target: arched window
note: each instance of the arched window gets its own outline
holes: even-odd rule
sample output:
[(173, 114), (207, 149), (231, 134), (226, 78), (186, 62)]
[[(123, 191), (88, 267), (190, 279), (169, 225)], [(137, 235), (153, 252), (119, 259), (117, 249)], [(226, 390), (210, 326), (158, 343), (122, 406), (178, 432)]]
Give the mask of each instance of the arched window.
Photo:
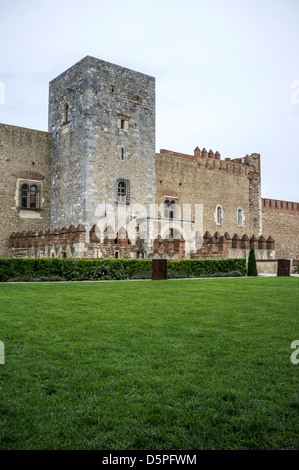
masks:
[(68, 122), (69, 120), (69, 106), (70, 105), (66, 104), (65, 109), (65, 121)]
[(237, 211), (237, 224), (239, 227), (243, 227), (244, 219), (243, 211), (242, 208), (238, 208)]
[(23, 208), (27, 208), (28, 206), (28, 200), (29, 188), (27, 184), (23, 184), (21, 188), (21, 207)]
[(169, 217), (170, 219), (174, 219), (175, 213), (175, 207), (176, 201), (174, 200), (172, 200), (170, 206), (169, 213)]
[(68, 123), (70, 120), (70, 106), (68, 102), (65, 102), (62, 109), (62, 120), (63, 124)]
[(169, 218), (169, 209), (170, 201), (168, 200), (167, 199), (164, 203), (164, 216), (165, 218)]
[(171, 200), (171, 201), (167, 199), (164, 203), (164, 217), (170, 219), (174, 219), (175, 217), (175, 210), (176, 200)]
[(223, 209), (221, 205), (218, 205), (216, 208), (216, 224), (219, 225), (223, 225), (224, 220), (224, 216)]
[(33, 186), (30, 187), (30, 209), (36, 209), (37, 207), (37, 187), (33, 185)]
[(118, 202), (121, 203), (126, 203), (126, 185), (125, 181), (120, 181), (118, 184)]
[(18, 191), (19, 191), (19, 208), (22, 209), (41, 210), (42, 196), (41, 198), (42, 190), (42, 183), (38, 182), (28, 181), (22, 181), (20, 184)]

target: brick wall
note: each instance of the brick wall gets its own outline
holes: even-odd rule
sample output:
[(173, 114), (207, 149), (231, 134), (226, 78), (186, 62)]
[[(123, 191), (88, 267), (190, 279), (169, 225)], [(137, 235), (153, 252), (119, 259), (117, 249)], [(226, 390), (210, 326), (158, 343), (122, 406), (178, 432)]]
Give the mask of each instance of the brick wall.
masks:
[(295, 259), (299, 259), (299, 239), (298, 235), (299, 231), (299, 203), (293, 202), (270, 199), (262, 199), (262, 218), (263, 232), (265, 236), (270, 235), (276, 240), (276, 254), (277, 258)]
[[(260, 182), (260, 156), (256, 154), (240, 159), (233, 160), (229, 159), (221, 160), (219, 152), (207, 152), (204, 148), (201, 152), (197, 146), (192, 156), (162, 149), (156, 156), (156, 203), (161, 204), (166, 199), (175, 198), (179, 205), (188, 204), (203, 204), (203, 231), (209, 231), (213, 233), (218, 230), (233, 234), (241, 230), (243, 233), (261, 235)], [(223, 225), (216, 225), (216, 209), (217, 205), (222, 205), (224, 218)], [(242, 228), (237, 225), (237, 212), (239, 208), (243, 209), (244, 219)]]
[(213, 236), (208, 232), (206, 232), (203, 237), (203, 243), (201, 248), (191, 254), (191, 259), (215, 259), (238, 258), (244, 258), (248, 259), (249, 252), (252, 247), (255, 251), (256, 257), (258, 259), (275, 259), (275, 242), (270, 235), (267, 239), (262, 235), (257, 238), (254, 234), (249, 238), (247, 234), (240, 236), (236, 234), (232, 237), (227, 233), (221, 236), (219, 232), (215, 232)]

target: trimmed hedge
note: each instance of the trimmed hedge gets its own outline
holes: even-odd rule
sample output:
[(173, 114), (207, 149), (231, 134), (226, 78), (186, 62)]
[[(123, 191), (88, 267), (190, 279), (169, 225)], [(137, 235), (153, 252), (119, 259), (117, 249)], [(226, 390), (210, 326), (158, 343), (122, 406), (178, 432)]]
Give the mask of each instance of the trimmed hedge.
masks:
[[(73, 259), (55, 259), (0, 259), (0, 282), (6, 282), (10, 280), (53, 280), (97, 280), (150, 279), (152, 272), (152, 260), (131, 260), (115, 259), (95, 260)], [(238, 272), (242, 275), (246, 275), (246, 259), (226, 259), (224, 260), (168, 260), (168, 278), (212, 276), (213, 274)]]
[(168, 277), (200, 277), (206, 275), (211, 275), (221, 273), (230, 273), (238, 271), (243, 275), (247, 275), (246, 260), (244, 259), (221, 259), (219, 260), (168, 260), (167, 266), (168, 268)]
[(119, 259), (95, 260), (73, 259), (65, 259), (56, 258), (52, 259), (0, 259), (0, 282), (6, 282), (11, 279), (34, 278), (32, 279), (58, 277), (64, 280), (95, 280), (130, 279), (136, 276), (141, 278), (144, 276), (150, 278), (152, 270), (152, 264), (150, 260), (125, 260)]

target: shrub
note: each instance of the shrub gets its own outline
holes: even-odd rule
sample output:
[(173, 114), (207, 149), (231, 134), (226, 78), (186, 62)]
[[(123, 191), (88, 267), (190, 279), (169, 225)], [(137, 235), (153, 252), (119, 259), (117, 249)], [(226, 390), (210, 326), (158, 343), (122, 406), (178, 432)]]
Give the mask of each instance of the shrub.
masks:
[(168, 261), (168, 278), (189, 277), (200, 277), (210, 275), (214, 275), (220, 273), (230, 273), (236, 271), (240, 272), (240, 274), (244, 276), (247, 272), (246, 267), (246, 259), (222, 259), (220, 260), (172, 260)]
[(256, 261), (255, 252), (253, 248), (251, 248), (249, 253), (248, 264), (248, 276), (258, 276), (257, 266)]

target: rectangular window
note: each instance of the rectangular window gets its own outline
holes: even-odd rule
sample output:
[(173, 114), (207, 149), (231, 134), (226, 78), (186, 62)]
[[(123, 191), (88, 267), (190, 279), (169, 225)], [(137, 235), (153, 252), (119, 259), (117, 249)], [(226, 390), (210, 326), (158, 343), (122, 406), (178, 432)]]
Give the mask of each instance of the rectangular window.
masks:
[(26, 209), (37, 210), (41, 209), (42, 197), (42, 183), (37, 181), (19, 180), (19, 187), (18, 191), (19, 195), (19, 202), (18, 204), (20, 209)]
[(121, 134), (124, 133), (128, 132), (129, 127), (129, 123), (130, 117), (122, 114), (118, 114), (117, 122), (117, 126), (120, 132), (121, 131), (122, 131)]
[(123, 204), (130, 204), (130, 181), (128, 180), (122, 179), (118, 179), (117, 182), (117, 202)]

